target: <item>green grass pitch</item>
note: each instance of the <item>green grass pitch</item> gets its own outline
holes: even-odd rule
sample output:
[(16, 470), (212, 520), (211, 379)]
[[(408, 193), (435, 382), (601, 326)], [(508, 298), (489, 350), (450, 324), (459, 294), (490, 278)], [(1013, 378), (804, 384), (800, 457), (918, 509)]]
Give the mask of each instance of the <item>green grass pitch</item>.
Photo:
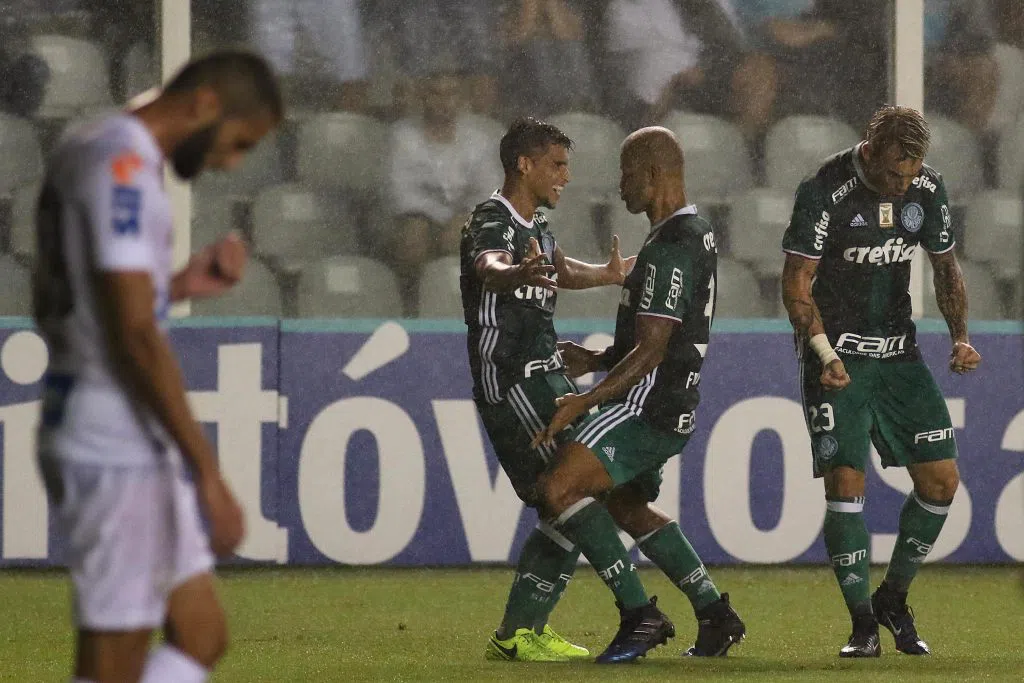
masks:
[[(1019, 569), (989, 567), (923, 569), (912, 595), (920, 631), (936, 653), (928, 659), (896, 654), (889, 633), (883, 632), (883, 657), (879, 660), (841, 660), (835, 655), (849, 634), (849, 622), (828, 568), (716, 568), (711, 573), (720, 587), (728, 591), (748, 626), (748, 639), (726, 659), (686, 660), (678, 656), (692, 641), (696, 626), (686, 599), (653, 569), (641, 570), (646, 583), (677, 626), (677, 637), (637, 664), (612, 667), (591, 664), (514, 664), (486, 662), (482, 657), (486, 638), (499, 619), (511, 575), (509, 569), (266, 569), (226, 571), (222, 576), (222, 594), (231, 618), (232, 645), (213, 682), (415, 681), (659, 681), (679, 678), (706, 681), (1024, 681), (1024, 650), (1021, 646), (1022, 600)], [(66, 580), (62, 573), (0, 572), (0, 681), (67, 681), (71, 653)], [(551, 621), (557, 631), (597, 653), (611, 639), (618, 621), (610, 595), (591, 570), (582, 566)], [(882, 575), (876, 567), (873, 582)]]

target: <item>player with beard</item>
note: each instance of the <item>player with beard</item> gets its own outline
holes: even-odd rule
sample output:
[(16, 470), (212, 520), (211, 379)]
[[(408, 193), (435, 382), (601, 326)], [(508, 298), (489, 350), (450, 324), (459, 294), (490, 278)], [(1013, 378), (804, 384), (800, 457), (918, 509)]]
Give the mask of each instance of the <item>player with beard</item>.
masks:
[[(165, 159), (184, 180), (207, 168), (229, 170), (283, 118), (283, 107), (276, 79), (261, 57), (238, 52), (215, 53), (188, 64), (150, 103), (77, 131), (61, 141), (49, 160), (37, 215), (38, 262), (33, 279), (33, 315), (49, 350), (38, 444), (38, 459), (73, 584), (73, 620), (78, 634), (73, 680), (83, 682), (202, 683), (227, 645), (226, 621), (213, 584), (213, 554), (228, 555), (244, 537), (243, 513), (218, 470), (215, 452), (189, 407), (179, 367), (165, 333), (170, 303), (223, 293), (241, 278), (246, 259), (245, 246), (231, 235), (195, 254), (183, 269), (172, 274), (172, 218), (162, 176)], [(166, 642), (150, 652), (150, 634), (162, 626)], [(209, 523), (208, 537), (199, 511)]]
[[(461, 245), (461, 287), (475, 403), (499, 461), (521, 499), (529, 506), (537, 506), (536, 483), (555, 450), (548, 444), (535, 449), (530, 443), (554, 412), (556, 397), (576, 390), (557, 351), (553, 315), (558, 289), (577, 289), (621, 284), (633, 261), (621, 258), (616, 237), (607, 265), (589, 265), (564, 256), (538, 207), (554, 208), (569, 179), (570, 139), (556, 127), (528, 117), (514, 121), (500, 142), (500, 157), (506, 174), (502, 188), (476, 207), (463, 230)], [(560, 661), (589, 656), (589, 652), (559, 637), (546, 622), (574, 571), (580, 551), (550, 524), (540, 523), (528, 538), (521, 553), (502, 623), (487, 643), (486, 658), (495, 660), (530, 661)]]

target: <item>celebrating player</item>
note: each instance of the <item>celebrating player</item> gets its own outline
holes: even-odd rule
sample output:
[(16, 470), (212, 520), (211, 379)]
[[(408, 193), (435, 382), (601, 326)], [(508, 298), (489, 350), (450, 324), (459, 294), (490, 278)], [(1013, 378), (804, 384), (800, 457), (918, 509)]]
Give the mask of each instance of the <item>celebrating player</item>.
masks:
[[(571, 343), (559, 344), (571, 376), (606, 369), (609, 374), (584, 394), (570, 393), (556, 400), (558, 409), (537, 443), (549, 443), (593, 407), (599, 406), (558, 449), (554, 467), (541, 476), (542, 511), (571, 543), (576, 543), (616, 596), (621, 618), (619, 631), (597, 662), (630, 662), (675, 635), (673, 624), (647, 596), (636, 569), (617, 534), (616, 523), (636, 539), (641, 550), (687, 595), (698, 619), (697, 643), (686, 653), (693, 656), (719, 656), (744, 637), (745, 628), (725, 594), (720, 594), (676, 522), (651, 504), (660, 490), (662, 465), (682, 451), (695, 427), (695, 410), (699, 401), (700, 371), (707, 348), (714, 309), (717, 250), (711, 225), (686, 203), (682, 148), (669, 130), (653, 126), (632, 133), (622, 145), (620, 192), (630, 213), (647, 213), (652, 229), (626, 282), (616, 321), (614, 344), (603, 351), (591, 351)], [(607, 493), (606, 508), (594, 499)]]
[[(911, 582), (942, 529), (959, 482), (956, 442), (945, 402), (917, 348), (908, 290), (911, 262), (919, 244), (927, 251), (933, 266), (936, 297), (952, 338), (951, 371), (961, 374), (977, 369), (981, 357), (968, 341), (966, 288), (955, 255), (946, 191), (940, 174), (923, 164), (931, 135), (922, 114), (907, 107), (887, 106), (874, 113), (863, 142), (832, 157), (799, 186), (790, 223), (784, 237), (783, 298), (798, 341), (802, 396), (811, 438), (814, 477), (823, 477), (826, 501), (824, 541), (853, 623), (852, 634), (840, 657), (879, 657), (879, 622), (892, 632), (897, 650), (914, 655), (930, 654), (928, 646), (918, 635), (906, 598)], [(906, 467), (915, 485), (900, 513), (898, 538), (884, 580), (874, 594), (869, 595), (869, 537), (863, 518), (865, 474), (871, 443), (878, 449), (883, 466)]]
[[(49, 350), (38, 451), (39, 463), (71, 573), (77, 644), (74, 680), (95, 682), (202, 683), (226, 648), (227, 626), (214, 589), (212, 553), (228, 555), (244, 537), (243, 513), (218, 470), (214, 451), (188, 406), (179, 368), (164, 331), (171, 302), (223, 293), (241, 278), (246, 259), (245, 246), (232, 235), (195, 254), (182, 270), (172, 275), (172, 218), (162, 176), (165, 158), (182, 179), (192, 178), (205, 168), (229, 169), (282, 119), (282, 102), (274, 76), (261, 58), (243, 53), (223, 52), (189, 63), (149, 104), (93, 125), (62, 140), (49, 161), (37, 217), (38, 263), (33, 277), (34, 317)], [(149, 653), (150, 633), (163, 625), (165, 643)], [(200, 508), (209, 522), (210, 536), (204, 532)]]
[[(615, 238), (607, 265), (589, 265), (564, 256), (538, 207), (554, 208), (569, 179), (570, 139), (554, 126), (527, 117), (514, 122), (500, 142), (500, 158), (506, 174), (502, 189), (475, 208), (464, 229), (461, 245), (461, 287), (475, 402), (498, 459), (520, 498), (529, 506), (537, 505), (536, 482), (554, 451), (552, 446), (531, 447), (531, 441), (554, 412), (554, 398), (575, 390), (556, 348), (556, 335), (552, 320), (558, 288), (575, 289), (621, 284), (633, 260), (622, 260)], [(541, 522), (528, 538), (520, 556), (503, 621), (489, 641), (485, 656), (494, 660), (557, 661), (590, 656), (588, 651), (561, 638), (547, 624), (547, 619), (572, 576), (579, 556), (578, 548), (548, 524)]]

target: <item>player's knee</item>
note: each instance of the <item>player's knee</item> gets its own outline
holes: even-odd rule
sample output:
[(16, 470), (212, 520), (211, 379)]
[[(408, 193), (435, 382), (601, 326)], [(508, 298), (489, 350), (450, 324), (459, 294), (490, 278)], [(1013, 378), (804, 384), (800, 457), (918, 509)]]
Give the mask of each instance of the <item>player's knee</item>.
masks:
[(916, 488), (918, 494), (932, 501), (952, 501), (959, 486), (960, 479), (956, 470), (939, 473), (923, 479), (917, 483)]
[(539, 489), (542, 506), (545, 512), (552, 516), (558, 515), (580, 499), (579, 495), (571, 479), (565, 476), (557, 471), (546, 473), (540, 478)]
[(229, 640), (226, 618), (222, 610), (218, 606), (205, 611), (201, 618), (192, 619), (190, 623), (180, 623), (166, 629), (167, 640), (172, 645), (205, 668), (212, 669), (227, 651)]

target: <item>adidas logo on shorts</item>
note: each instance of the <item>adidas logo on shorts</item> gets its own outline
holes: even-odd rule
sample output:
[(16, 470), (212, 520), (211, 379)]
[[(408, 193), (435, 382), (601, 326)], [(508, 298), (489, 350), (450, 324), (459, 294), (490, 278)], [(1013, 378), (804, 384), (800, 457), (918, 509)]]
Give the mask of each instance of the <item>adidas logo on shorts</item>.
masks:
[(615, 450), (614, 446), (606, 446), (602, 448), (602, 452), (605, 454), (609, 461), (614, 461)]

